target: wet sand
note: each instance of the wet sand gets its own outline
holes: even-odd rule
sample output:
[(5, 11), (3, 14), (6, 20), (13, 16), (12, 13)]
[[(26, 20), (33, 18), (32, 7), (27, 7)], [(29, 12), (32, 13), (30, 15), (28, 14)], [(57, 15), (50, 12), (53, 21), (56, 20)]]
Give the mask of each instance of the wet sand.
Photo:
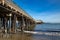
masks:
[(60, 36), (52, 36), (44, 35), (32, 34), (25, 33), (19, 32), (20, 33), (12, 34), (6, 34), (8, 35), (0, 33), (0, 40), (60, 40)]
[[(32, 40), (31, 36), (32, 35), (23, 33), (19, 32), (21, 33), (11, 34), (6, 34), (8, 35), (0, 33), (0, 40)], [(2, 37), (2, 35), (3, 35), (3, 36)]]

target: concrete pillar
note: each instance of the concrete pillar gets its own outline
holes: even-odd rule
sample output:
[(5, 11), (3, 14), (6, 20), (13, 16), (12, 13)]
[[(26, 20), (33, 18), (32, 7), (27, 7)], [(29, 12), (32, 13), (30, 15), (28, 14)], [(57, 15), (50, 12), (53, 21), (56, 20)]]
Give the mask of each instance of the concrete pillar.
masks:
[(21, 26), (21, 21), (19, 17), (18, 24), (19, 28), (18, 26), (19, 30)]
[(3, 22), (2, 26), (4, 27), (5, 23), (4, 16), (2, 22)]
[(0, 17), (0, 29), (2, 26), (2, 17)]
[(2, 28), (3, 26), (3, 16), (2, 18)]
[(28, 25), (30, 28), (31, 24), (30, 21), (28, 21)]
[(12, 18), (13, 17), (9, 16), (9, 27), (11, 33), (11, 30)]
[(26, 20), (26, 28), (28, 31), (29, 27), (29, 22), (27, 18)]
[(21, 22), (22, 20), (21, 25), (21, 31), (23, 31), (25, 27), (25, 21), (23, 16), (22, 14), (22, 18)]
[(7, 19), (8, 18), (4, 17), (4, 32), (7, 33)]
[(16, 33), (16, 16), (17, 15), (13, 14), (12, 22), (12, 26), (11, 29), (12, 33)]

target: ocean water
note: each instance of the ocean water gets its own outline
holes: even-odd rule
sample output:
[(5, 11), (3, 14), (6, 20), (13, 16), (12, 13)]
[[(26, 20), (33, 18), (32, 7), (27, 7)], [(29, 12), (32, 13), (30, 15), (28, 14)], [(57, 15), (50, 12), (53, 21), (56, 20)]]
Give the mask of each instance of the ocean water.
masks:
[[(28, 34), (30, 33), (31, 34), (31, 37), (30, 38), (31, 38), (31, 40), (60, 40), (60, 23), (45, 23), (45, 24), (36, 24), (36, 26), (35, 26), (33, 31), (25, 31), (26, 33), (28, 33)], [(32, 38), (31, 38), (32, 37)]]
[(37, 34), (33, 34), (33, 40), (60, 40), (60, 23), (46, 23), (44, 24), (37, 24), (34, 29), (34, 32)]
[(42, 24), (37, 24), (34, 29), (34, 31), (51, 31), (56, 32), (60, 32), (60, 23), (46, 23)]

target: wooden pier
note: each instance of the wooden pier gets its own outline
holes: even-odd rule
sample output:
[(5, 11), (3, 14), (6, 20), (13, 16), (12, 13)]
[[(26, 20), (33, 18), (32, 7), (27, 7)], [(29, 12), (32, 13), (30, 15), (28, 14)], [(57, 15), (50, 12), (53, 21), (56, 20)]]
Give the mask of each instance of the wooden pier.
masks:
[(28, 29), (30, 26), (35, 24), (35, 20), (28, 14), (22, 9), (18, 6), (15, 4), (14, 3), (12, 0), (0, 0), (0, 26), (1, 24), (0, 28), (2, 28), (5, 33), (6, 30), (9, 34), (9, 32), (16, 33), (17, 27), (19, 30), (20, 28), (22, 32), (24, 29)]

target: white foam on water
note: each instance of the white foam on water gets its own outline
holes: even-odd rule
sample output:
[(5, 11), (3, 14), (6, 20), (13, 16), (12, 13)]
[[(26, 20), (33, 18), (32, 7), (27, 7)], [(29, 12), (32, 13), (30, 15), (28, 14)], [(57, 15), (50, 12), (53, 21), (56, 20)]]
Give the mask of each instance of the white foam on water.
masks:
[(60, 36), (60, 33), (54, 32), (40, 32), (28, 31), (23, 31), (26, 33), (37, 34), (41, 34), (39, 35), (43, 34), (46, 35), (50, 35), (53, 36), (51, 35), (56, 36)]
[[(34, 34), (45, 35), (57, 36), (60, 36), (60, 33), (56, 32), (41, 32), (29, 31), (25, 31), (25, 30), (22, 32)], [(20, 31), (22, 30), (17, 30)]]

